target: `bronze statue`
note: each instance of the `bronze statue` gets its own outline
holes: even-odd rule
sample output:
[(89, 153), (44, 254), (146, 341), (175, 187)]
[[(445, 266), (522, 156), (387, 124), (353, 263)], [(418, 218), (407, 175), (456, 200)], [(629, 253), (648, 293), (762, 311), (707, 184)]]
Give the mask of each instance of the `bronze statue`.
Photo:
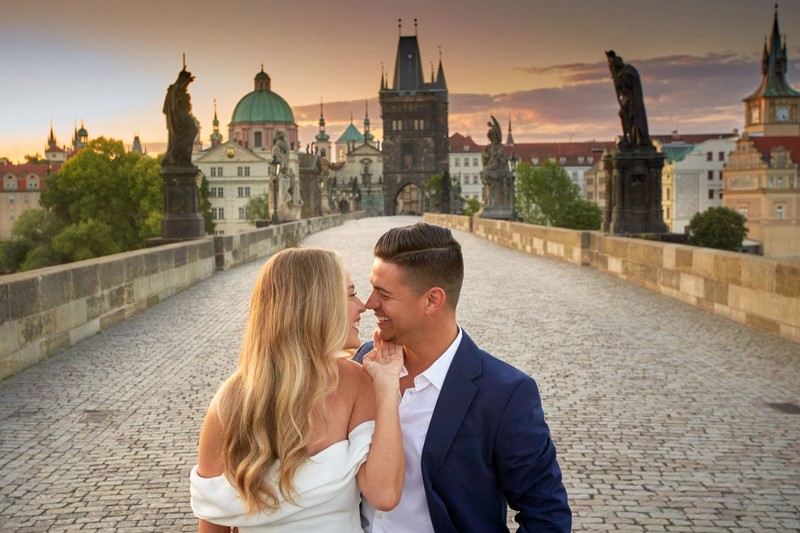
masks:
[(611, 76), (614, 82), (617, 98), (620, 108), (619, 115), (622, 123), (623, 137), (620, 143), (620, 148), (651, 147), (652, 143), (649, 134), (641, 82), (638, 72), (632, 65), (624, 63), (623, 59), (612, 50), (606, 52)]
[(193, 144), (198, 132), (198, 128), (194, 118), (191, 113), (191, 107), (190, 96), (188, 92), (188, 85), (195, 79), (184, 67), (180, 72), (175, 83), (169, 86), (164, 104), (163, 111), (166, 116), (168, 135), (168, 147), (161, 166), (192, 166), (191, 155)]

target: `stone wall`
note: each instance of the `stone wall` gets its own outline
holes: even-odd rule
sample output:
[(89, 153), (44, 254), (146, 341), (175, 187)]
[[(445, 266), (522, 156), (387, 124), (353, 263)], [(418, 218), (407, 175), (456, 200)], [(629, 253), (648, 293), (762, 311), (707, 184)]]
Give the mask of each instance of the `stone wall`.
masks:
[[(596, 232), (567, 230), (556, 228), (481, 219), (473, 219), (473, 231), (475, 235), (518, 250), (590, 267), (724, 317), (779, 336), (800, 343), (800, 263), (782, 262), (757, 256), (683, 245), (629, 238)], [(425, 220), (464, 231), (463, 216), (425, 215)]]
[(346, 220), (363, 216), (359, 213), (313, 218), (252, 231), (234, 236), (208, 237), (184, 243), (177, 243), (0, 277), (0, 379), (10, 376), (84, 339), (213, 275), (217, 271), (270, 255), (286, 247), (294, 245), (308, 234), (341, 224)]

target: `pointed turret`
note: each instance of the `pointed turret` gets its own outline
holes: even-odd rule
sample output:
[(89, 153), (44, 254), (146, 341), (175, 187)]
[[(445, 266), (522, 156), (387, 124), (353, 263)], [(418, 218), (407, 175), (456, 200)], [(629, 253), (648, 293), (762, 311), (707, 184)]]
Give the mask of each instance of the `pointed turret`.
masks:
[(325, 125), (326, 123), (324, 118), (323, 107), (323, 103), (321, 98), (320, 105), (319, 133), (315, 136), (316, 142), (326, 142), (329, 140), (329, 136), (325, 130)]
[(211, 143), (212, 148), (222, 144), (223, 138), (219, 131), (219, 122), (217, 112), (216, 97), (214, 100), (214, 118), (212, 122), (213, 127), (213, 131), (210, 137)]
[(400, 36), (399, 41), (394, 74), (393, 85), (393, 89), (399, 91), (415, 91), (423, 89), (425, 84), (424, 80), (417, 35), (411, 36)]
[(508, 146), (514, 146), (514, 141), (512, 133), (512, 129), (511, 120), (509, 116), (508, 129), (508, 131), (506, 143)]
[(441, 50), (440, 52), (440, 57), (438, 71), (436, 79), (436, 88), (438, 89), (447, 90), (447, 86), (444, 73), (443, 66), (441, 58)]
[(756, 91), (745, 100), (748, 100), (764, 96), (800, 96), (798, 92), (794, 90), (786, 80), (788, 61), (785, 42), (782, 42), (779, 26), (778, 13), (776, 5), (772, 30), (769, 39), (765, 44), (762, 56), (762, 82)]
[(365, 107), (364, 130), (364, 139), (367, 144), (373, 144), (374, 136), (370, 131), (370, 121), (368, 113), (368, 98), (365, 101)]

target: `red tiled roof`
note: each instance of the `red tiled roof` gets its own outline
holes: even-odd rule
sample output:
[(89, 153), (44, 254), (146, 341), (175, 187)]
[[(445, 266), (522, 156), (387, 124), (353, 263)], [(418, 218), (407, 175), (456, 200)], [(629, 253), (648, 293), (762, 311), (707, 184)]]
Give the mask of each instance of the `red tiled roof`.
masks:
[[(615, 146), (615, 142), (602, 142), (590, 141), (588, 142), (561, 142), (539, 143), (517, 143), (512, 146), (506, 146), (505, 151), (510, 158), (513, 154), (522, 161), (531, 162), (535, 159), (541, 162), (553, 158), (559, 162), (564, 158), (563, 166), (590, 166), (600, 160), (604, 150), (612, 150)], [(589, 157), (593, 158), (590, 164)]]
[[(483, 147), (479, 145), (468, 135), (466, 137), (458, 133), (456, 133), (449, 137), (449, 149), (451, 153), (478, 153), (482, 152)], [(468, 147), (467, 151), (464, 147)]]
[(734, 137), (738, 134), (731, 132), (727, 132), (725, 133), (713, 133), (691, 134), (682, 134), (656, 135), (650, 136), (652, 140), (661, 142), (663, 144), (676, 143), (695, 144), (699, 144), (712, 139), (722, 139)]
[(760, 151), (766, 162), (770, 160), (772, 150), (782, 146), (790, 152), (789, 156), (795, 164), (800, 164), (800, 137), (796, 136), (769, 136), (765, 137), (751, 137), (749, 138), (753, 143), (756, 149)]

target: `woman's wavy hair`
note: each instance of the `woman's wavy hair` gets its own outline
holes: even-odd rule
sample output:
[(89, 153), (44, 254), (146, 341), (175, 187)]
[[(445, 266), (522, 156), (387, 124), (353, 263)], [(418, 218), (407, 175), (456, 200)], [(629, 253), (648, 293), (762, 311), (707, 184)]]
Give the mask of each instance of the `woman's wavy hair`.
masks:
[(340, 256), (333, 251), (311, 248), (295, 248), (282, 251), (271, 257), (259, 274), (252, 297), (245, 337), (237, 369), (222, 386), (218, 411), (223, 429), (223, 462), (226, 478), (238, 491), (250, 513), (276, 510), (282, 497), (293, 503), (297, 492), (293, 483), (295, 474), (307, 459), (312, 416), (322, 408), (324, 398), (335, 389), (338, 382), (336, 356), (345, 346), (347, 326), (347, 276)]

